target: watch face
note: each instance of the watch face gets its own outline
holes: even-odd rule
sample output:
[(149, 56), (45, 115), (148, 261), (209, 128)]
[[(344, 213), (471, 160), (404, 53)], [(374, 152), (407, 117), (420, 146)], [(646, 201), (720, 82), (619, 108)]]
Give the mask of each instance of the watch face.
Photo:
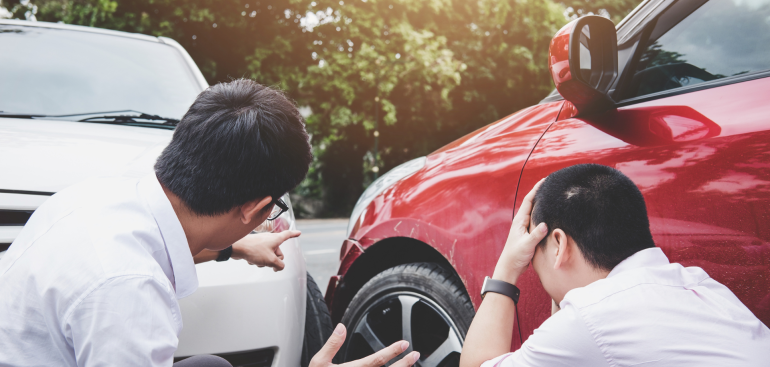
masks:
[(482, 299), (483, 299), (485, 295), (488, 282), (488, 280), (491, 278), (487, 276), (484, 280), (481, 291), (481, 295)]

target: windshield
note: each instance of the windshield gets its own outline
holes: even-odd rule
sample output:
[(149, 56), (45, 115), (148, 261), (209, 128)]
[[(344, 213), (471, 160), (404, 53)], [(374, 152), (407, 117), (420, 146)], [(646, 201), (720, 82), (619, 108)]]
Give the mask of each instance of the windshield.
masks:
[(0, 25), (0, 108), (3, 113), (49, 115), (65, 115), (109, 111), (132, 110), (154, 115), (179, 119), (192, 103), (201, 89), (181, 54), (174, 47), (154, 41), (87, 32), (14, 25)]

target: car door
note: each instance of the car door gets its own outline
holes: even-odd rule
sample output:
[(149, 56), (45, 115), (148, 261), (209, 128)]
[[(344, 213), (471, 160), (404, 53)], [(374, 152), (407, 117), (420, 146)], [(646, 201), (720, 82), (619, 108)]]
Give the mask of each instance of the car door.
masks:
[[(639, 44), (621, 77), (614, 95), (619, 102), (609, 111), (577, 118), (567, 102), (559, 117), (539, 142), (526, 163), (518, 190), (516, 208), (520, 206), (523, 197), (540, 179), (561, 168), (580, 163), (595, 163), (614, 167), (629, 176), (639, 187), (645, 198), (654, 239), (672, 261), (688, 266), (699, 266), (715, 279), (729, 287), (744, 304), (766, 325), (770, 325), (770, 103), (770, 0), (715, 0), (711, 1), (679, 1), (667, 8), (640, 33)], [(551, 304), (531, 268), (522, 279), (522, 287), (532, 291), (521, 293), (522, 331), (528, 335), (544, 320), (525, 318), (527, 314), (538, 315)]]

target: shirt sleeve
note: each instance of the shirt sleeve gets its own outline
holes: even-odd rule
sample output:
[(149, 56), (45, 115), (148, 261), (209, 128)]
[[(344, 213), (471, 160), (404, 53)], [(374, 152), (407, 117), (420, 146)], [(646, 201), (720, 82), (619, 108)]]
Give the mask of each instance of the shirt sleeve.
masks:
[(481, 367), (519, 367), (552, 366), (610, 366), (583, 321), (579, 317), (573, 307), (566, 307), (549, 318), (527, 339), (519, 350), (496, 358), (483, 363)]
[(166, 285), (148, 276), (122, 276), (107, 280), (84, 298), (75, 308), (65, 325), (65, 332), (72, 346), (78, 367), (116, 366), (172, 366), (173, 356), (178, 344), (177, 334), (181, 329), (181, 320), (177, 301)]

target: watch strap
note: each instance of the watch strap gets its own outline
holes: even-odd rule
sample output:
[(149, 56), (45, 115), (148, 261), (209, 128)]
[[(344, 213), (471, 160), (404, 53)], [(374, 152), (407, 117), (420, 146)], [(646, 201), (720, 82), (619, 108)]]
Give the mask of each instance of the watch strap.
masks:
[(487, 292), (492, 292), (500, 294), (507, 296), (513, 300), (516, 305), (519, 299), (520, 294), (520, 290), (515, 285), (502, 281), (493, 279), (489, 277), (486, 277), (482, 289), (482, 294), (481, 292), (482, 300)]
[(226, 261), (230, 259), (233, 250), (231, 246), (221, 250), (220, 249), (218, 256), (216, 260), (218, 262)]

